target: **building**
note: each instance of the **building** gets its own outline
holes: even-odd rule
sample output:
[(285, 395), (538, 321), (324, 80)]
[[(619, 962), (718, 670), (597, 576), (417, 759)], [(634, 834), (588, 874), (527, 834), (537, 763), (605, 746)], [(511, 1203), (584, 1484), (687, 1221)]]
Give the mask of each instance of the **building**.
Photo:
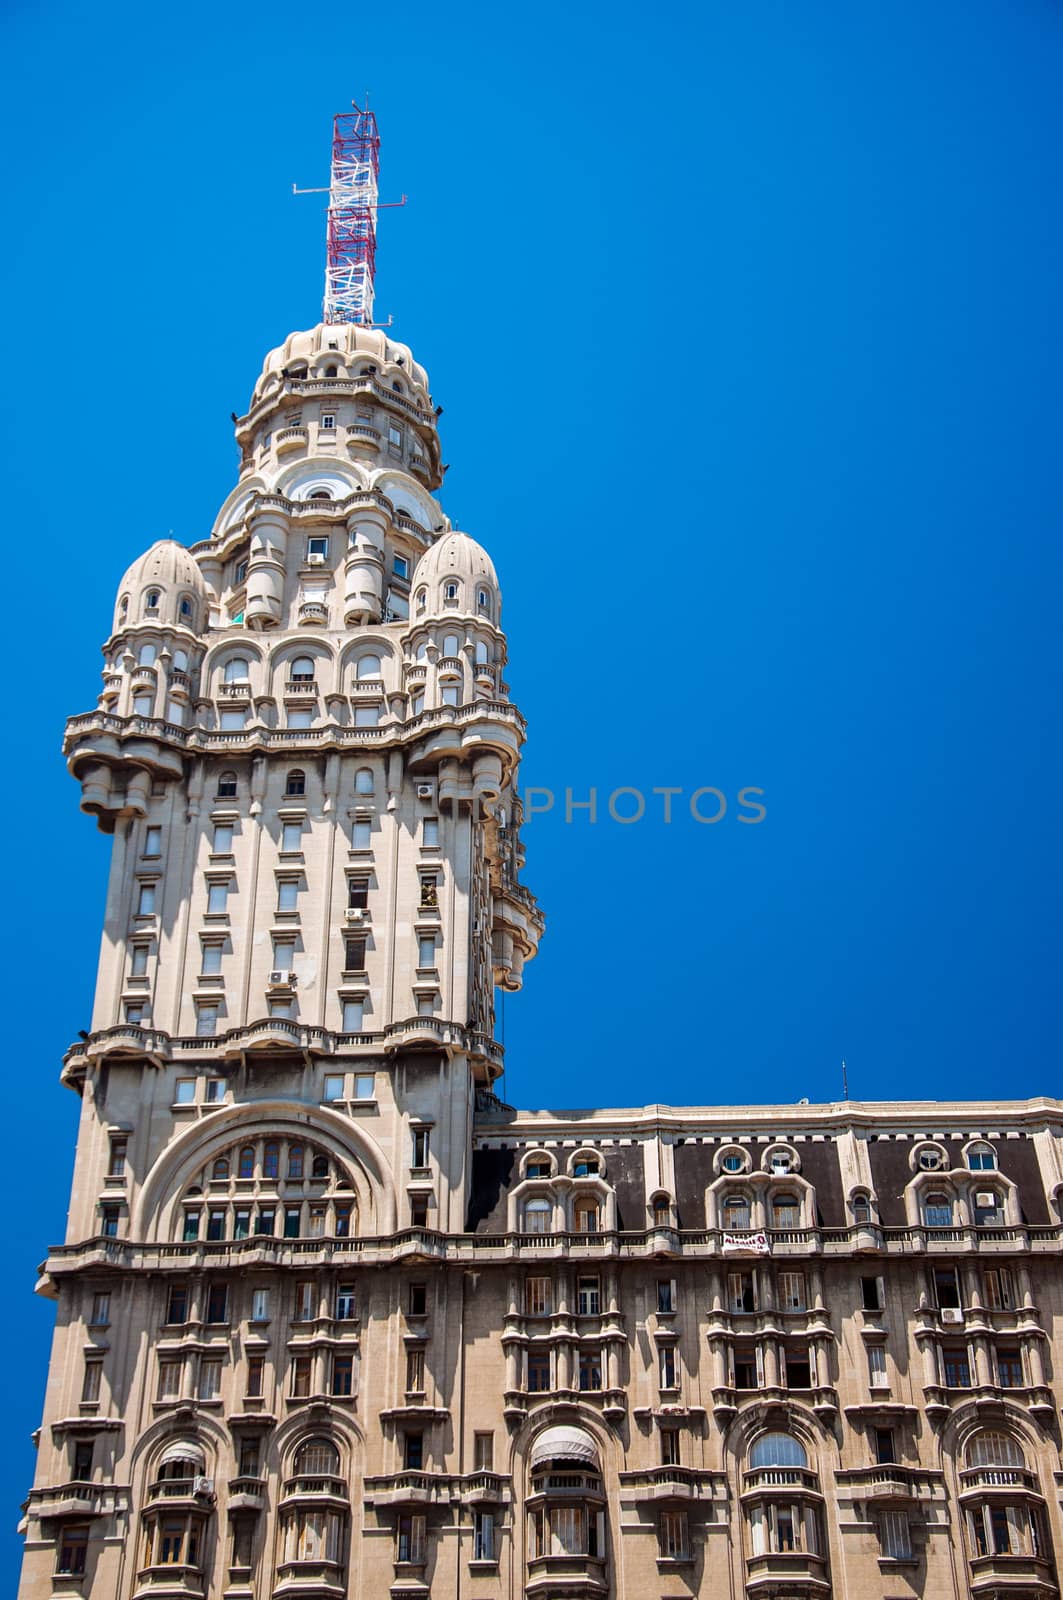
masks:
[(1060, 1593), (1063, 1106), (1057, 1101), (517, 1112), (495, 1098), (494, 988), (516, 989), (543, 927), (535, 899), (521, 883), (520, 806), (514, 790), (524, 725), (507, 692), (500, 589), (490, 557), (436, 503), (442, 472), (429, 380), (409, 349), (366, 325), (324, 323), (271, 352), (237, 431), (241, 472), (208, 540), (154, 545), (121, 580), (97, 708), (68, 723), (67, 762), (113, 851), (94, 1017), (62, 1069), (83, 1104), (67, 1236), (41, 1269), (57, 1318), (35, 1483), (27, 1504), (22, 1600), (86, 1594), (96, 1600), (334, 1600), (353, 1595), (401, 1600), (602, 1600), (629, 1596), (1028, 1600)]

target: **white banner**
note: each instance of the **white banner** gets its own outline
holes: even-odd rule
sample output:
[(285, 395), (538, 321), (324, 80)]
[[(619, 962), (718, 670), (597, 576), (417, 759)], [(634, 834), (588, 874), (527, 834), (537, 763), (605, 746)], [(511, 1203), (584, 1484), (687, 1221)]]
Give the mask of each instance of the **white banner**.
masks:
[(764, 1230), (752, 1233), (742, 1234), (723, 1232), (723, 1254), (748, 1253), (764, 1255), (770, 1254), (770, 1243)]

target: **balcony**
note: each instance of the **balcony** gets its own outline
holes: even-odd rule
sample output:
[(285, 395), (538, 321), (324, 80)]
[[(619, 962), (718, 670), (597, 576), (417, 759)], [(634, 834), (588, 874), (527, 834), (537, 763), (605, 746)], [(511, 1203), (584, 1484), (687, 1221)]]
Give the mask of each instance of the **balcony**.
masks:
[(1051, 1562), (1032, 1555), (995, 1553), (970, 1559), (970, 1592), (975, 1596), (984, 1594), (995, 1597), (1000, 1588), (1007, 1590), (1020, 1585), (1024, 1595), (1032, 1594), (1056, 1597), (1059, 1592), (1054, 1580)]
[(245, 1511), (257, 1512), (264, 1509), (266, 1504), (266, 1486), (264, 1480), (256, 1476), (242, 1475), (228, 1481), (228, 1512)]
[(714, 1479), (723, 1480), (723, 1475), (677, 1464), (660, 1466), (643, 1471), (621, 1472), (619, 1478), (622, 1495), (635, 1501), (689, 1501), (700, 1498), (713, 1498)]
[(134, 1600), (186, 1600), (190, 1597), (198, 1600), (206, 1594), (205, 1579), (199, 1568), (187, 1564), (168, 1563), (144, 1567), (138, 1570)]
[(115, 1490), (112, 1485), (98, 1484), (83, 1480), (73, 1480), (64, 1484), (30, 1491), (29, 1507), (41, 1517), (68, 1517), (86, 1520), (102, 1515), (114, 1509)]
[(315, 1475), (290, 1478), (285, 1481), (282, 1497), (278, 1509), (284, 1509), (295, 1505), (312, 1506), (322, 1506), (344, 1511), (349, 1506), (349, 1494), (347, 1485), (344, 1480), (330, 1475)]
[(961, 1498), (977, 1493), (980, 1497), (988, 1491), (1005, 1491), (1013, 1495), (1017, 1492), (1022, 1494), (1031, 1493), (1039, 1495), (1039, 1482), (1037, 1474), (1024, 1469), (1006, 1466), (984, 1466), (961, 1471)]
[(742, 1498), (767, 1493), (774, 1495), (783, 1490), (821, 1498), (817, 1473), (795, 1467), (772, 1466), (757, 1469), (744, 1473)]
[(747, 1558), (746, 1592), (748, 1596), (785, 1596), (798, 1600), (817, 1595), (829, 1596), (830, 1592), (825, 1561), (812, 1553), (799, 1551), (781, 1551), (753, 1555)]
[(317, 695), (317, 684), (313, 678), (307, 679), (306, 678), (286, 680), (284, 691), (286, 697), (312, 697)]
[(278, 1581), (271, 1591), (275, 1600), (288, 1596), (304, 1596), (308, 1600), (343, 1600), (348, 1593), (342, 1563), (318, 1559), (294, 1559), (279, 1562), (277, 1570)]
[(277, 431), (273, 437), (274, 449), (278, 455), (307, 448), (309, 439), (308, 429), (303, 426), (294, 426)]
[(380, 1506), (447, 1504), (451, 1500), (454, 1484), (449, 1474), (418, 1470), (405, 1470), (398, 1473), (364, 1478), (364, 1496), (366, 1503)]
[(606, 1575), (604, 1558), (583, 1554), (552, 1554), (529, 1558), (527, 1565), (528, 1580), (524, 1592), (527, 1597), (540, 1596), (553, 1600), (568, 1597), (578, 1600), (592, 1596), (607, 1595), (609, 1587)]
[(839, 1490), (849, 1492), (853, 1497), (875, 1502), (890, 1501), (913, 1501), (930, 1494), (943, 1484), (943, 1475), (935, 1470), (910, 1468), (897, 1464), (876, 1464), (865, 1468), (840, 1470), (835, 1474)]
[(314, 601), (302, 601), (298, 608), (298, 621), (300, 625), (323, 625), (328, 623), (328, 607), (324, 604)]

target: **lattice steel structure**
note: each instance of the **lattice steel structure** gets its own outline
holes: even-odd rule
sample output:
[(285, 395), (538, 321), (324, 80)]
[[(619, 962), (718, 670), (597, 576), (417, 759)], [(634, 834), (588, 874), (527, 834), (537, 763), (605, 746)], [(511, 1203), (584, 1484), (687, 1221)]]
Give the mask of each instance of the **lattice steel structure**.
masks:
[(373, 316), (379, 157), (380, 140), (375, 113), (355, 107), (353, 112), (338, 114), (334, 119), (327, 230), (327, 259), (323, 319), (326, 324), (351, 323), (371, 327)]

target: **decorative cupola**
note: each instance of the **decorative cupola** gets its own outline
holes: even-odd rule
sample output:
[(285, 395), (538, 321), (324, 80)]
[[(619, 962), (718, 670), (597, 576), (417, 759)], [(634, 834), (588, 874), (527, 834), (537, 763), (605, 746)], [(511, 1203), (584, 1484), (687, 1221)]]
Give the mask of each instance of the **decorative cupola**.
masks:
[(420, 559), (414, 573), (412, 587), (411, 622), (478, 617), (496, 627), (500, 626), (501, 595), (493, 562), (483, 547), (462, 531), (444, 534)]
[(185, 628), (194, 633), (205, 632), (207, 623), (207, 590), (199, 567), (189, 551), (175, 540), (167, 539), (155, 543), (129, 567), (120, 584), (116, 603), (114, 629), (116, 633), (137, 625)]

